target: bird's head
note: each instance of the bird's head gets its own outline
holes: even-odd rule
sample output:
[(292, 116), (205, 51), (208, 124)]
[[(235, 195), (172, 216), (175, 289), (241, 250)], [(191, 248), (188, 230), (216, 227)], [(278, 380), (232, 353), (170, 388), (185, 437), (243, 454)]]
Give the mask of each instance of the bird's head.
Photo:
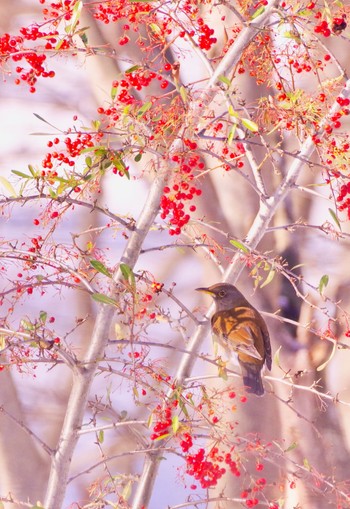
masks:
[(198, 291), (209, 294), (213, 298), (215, 303), (218, 310), (223, 309), (229, 309), (245, 303), (247, 302), (245, 298), (242, 294), (236, 287), (231, 284), (227, 283), (219, 283), (213, 285), (209, 287), (202, 287), (195, 289)]

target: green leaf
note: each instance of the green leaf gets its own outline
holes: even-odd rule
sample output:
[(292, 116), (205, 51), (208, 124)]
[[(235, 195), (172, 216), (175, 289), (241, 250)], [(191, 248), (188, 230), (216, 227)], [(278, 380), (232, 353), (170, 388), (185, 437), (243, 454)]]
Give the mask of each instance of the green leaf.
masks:
[(179, 420), (179, 419), (178, 415), (174, 415), (172, 419), (172, 429), (174, 434), (176, 434), (178, 430), (180, 425)]
[(150, 23), (149, 26), (154, 33), (158, 35), (162, 33), (162, 31), (158, 25), (154, 23)]
[(271, 268), (268, 275), (266, 279), (260, 286), (260, 288), (262, 288), (266, 286), (271, 283), (274, 278), (276, 272), (275, 270)]
[(47, 319), (47, 312), (45, 311), (40, 311), (39, 318), (42, 323), (45, 324)]
[(264, 13), (265, 9), (265, 8), (266, 7), (262, 6), (258, 8), (253, 14), (251, 18), (252, 20), (255, 19), (263, 13)]
[(231, 244), (242, 251), (246, 253), (250, 253), (250, 251), (245, 245), (238, 241), (233, 239), (231, 239), (230, 242)]
[(12, 173), (23, 178), (26, 178), (30, 179), (33, 177), (30, 175), (28, 175), (22, 172), (15, 170), (11, 170)]
[(95, 259), (91, 259), (90, 262), (91, 266), (97, 271), (110, 278), (112, 277), (112, 275), (108, 269), (107, 269), (103, 263)]
[(239, 117), (238, 113), (234, 110), (233, 106), (230, 104), (228, 108), (228, 112), (230, 116), (237, 118)]
[(83, 1), (79, 0), (74, 4), (74, 7), (72, 13), (72, 17), (70, 21), (70, 25), (66, 27), (66, 32), (68, 29), (68, 33), (73, 33), (79, 21), (81, 14), (81, 13), (83, 6)]
[(121, 263), (120, 266), (120, 270), (125, 280), (129, 282), (134, 289), (135, 287), (135, 278), (134, 274), (132, 270), (127, 264), (123, 263)]
[(98, 434), (98, 442), (102, 444), (104, 441), (104, 430), (100, 430)]
[(328, 210), (333, 220), (336, 224), (338, 227), (340, 231), (341, 229), (341, 225), (338, 218), (336, 214), (333, 210), (329, 208)]
[[(185, 403), (184, 403), (182, 398), (179, 398), (179, 406), (180, 408), (184, 414), (186, 418), (188, 418), (190, 417), (186, 407)], [(189, 400), (192, 405), (194, 404), (192, 398), (189, 399)]]
[(226, 363), (222, 363), (222, 362), (218, 364), (218, 376), (224, 380), (227, 381), (228, 379), (227, 371), (226, 367)]
[(142, 158), (142, 153), (140, 153), (136, 155), (134, 159), (136, 161), (134, 162), (139, 162)]
[(225, 84), (229, 87), (231, 86), (231, 82), (230, 79), (223, 75), (220, 75), (218, 78), (219, 81)]
[(323, 275), (320, 280), (318, 287), (318, 290), (321, 295), (322, 295), (324, 290), (328, 284), (329, 280), (329, 276), (327, 275)]
[(29, 164), (28, 163), (28, 168), (33, 177), (36, 178), (38, 176), (38, 172), (34, 170), (33, 166)]
[(0, 177), (0, 183), (2, 184), (12, 197), (16, 197), (17, 195), (15, 190), (10, 182), (5, 178), (1, 176)]
[(24, 330), (29, 331), (33, 331), (35, 328), (33, 324), (29, 321), (25, 319), (21, 319), (20, 323)]
[(124, 487), (122, 493), (122, 499), (126, 501), (129, 499), (132, 492), (132, 482), (133, 481), (129, 480)]
[(104, 294), (98, 293), (93, 293), (92, 295), (91, 293), (91, 297), (97, 302), (110, 305), (117, 307), (119, 307), (119, 305), (117, 301), (115, 299), (111, 298)]
[(258, 132), (259, 129), (257, 124), (249, 119), (245, 118), (241, 118), (241, 121), (244, 126), (249, 130), (253, 132)]
[(118, 89), (118, 87), (112, 87), (111, 90), (111, 99), (114, 100), (116, 96)]
[(279, 368), (281, 368), (280, 359), (280, 355), (282, 347), (282, 344), (276, 351), (273, 358), (273, 363)]
[(85, 163), (89, 169), (90, 167), (91, 169), (92, 163), (92, 158), (89, 156), (88, 155), (85, 159)]
[(125, 71), (124, 70), (125, 74), (127, 74), (131, 73), (141, 68), (141, 66), (139, 65), (135, 65), (129, 68)]
[(306, 469), (311, 472), (311, 466), (307, 458), (304, 458), (303, 460), (303, 464)]
[(301, 40), (300, 38), (295, 32), (291, 31), (286, 31), (283, 33), (283, 37), (290, 39), (296, 40), (298, 42), (302, 41)]
[(310, 472), (311, 472), (311, 466), (308, 459), (306, 458), (303, 459), (303, 464), (306, 469)]
[(180, 94), (181, 97), (184, 103), (188, 103), (187, 92), (184, 86), (180, 86), (179, 90)]
[(152, 106), (152, 102), (146, 102), (146, 103), (142, 105), (142, 106), (137, 113), (138, 118), (139, 117), (142, 117)]
[(170, 436), (170, 433), (166, 433), (154, 439), (153, 441), (159, 441), (164, 439)]
[(298, 443), (297, 442), (293, 442), (288, 448), (283, 451), (285, 452), (289, 452), (293, 450), (297, 447), (298, 447)]
[(99, 146), (97, 145), (98, 146), (88, 147), (80, 151), (80, 155), (81, 154), (88, 152), (96, 152), (96, 155), (105, 155), (107, 150), (106, 151), (106, 147), (102, 145)]
[(88, 38), (85, 32), (80, 33), (78, 34), (84, 45), (87, 45), (88, 43)]
[(230, 130), (227, 140), (228, 145), (232, 145), (231, 144), (235, 135), (237, 125), (235, 124), (234, 123)]

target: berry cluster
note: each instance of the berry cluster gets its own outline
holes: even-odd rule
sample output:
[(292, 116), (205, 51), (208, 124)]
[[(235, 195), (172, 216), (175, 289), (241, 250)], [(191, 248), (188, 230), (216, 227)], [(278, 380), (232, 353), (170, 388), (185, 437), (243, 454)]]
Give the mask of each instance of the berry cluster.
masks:
[(165, 407), (161, 407), (161, 405), (158, 405), (155, 412), (157, 416), (157, 421), (153, 427), (153, 433), (150, 437), (151, 440), (156, 440), (167, 435), (171, 432), (172, 422), (172, 405), (166, 405)]
[[(51, 2), (49, 7), (43, 9), (43, 14), (46, 19), (53, 18), (55, 19), (62, 18), (68, 22), (72, 17), (72, 10), (76, 4), (76, 0), (62, 0), (59, 2)], [(40, 4), (45, 4), (47, 0), (39, 0)]]
[(259, 478), (255, 480), (254, 484), (251, 488), (244, 490), (241, 494), (241, 498), (246, 499), (245, 502), (246, 506), (250, 508), (256, 506), (259, 502), (260, 501), (256, 498), (256, 494), (264, 489), (266, 485), (266, 479), (264, 478)]
[(325, 37), (329, 37), (331, 34), (331, 30), (327, 21), (326, 20), (322, 20), (319, 24), (317, 24), (314, 28), (315, 33), (319, 33), (323, 35)]
[[(171, 235), (180, 235), (182, 228), (190, 221), (190, 214), (185, 212), (185, 202), (192, 201), (195, 196), (200, 196), (203, 192), (191, 183), (194, 179), (193, 172), (196, 169), (203, 170), (204, 164), (200, 159), (199, 155), (195, 154), (187, 155), (174, 155), (171, 160), (178, 165), (178, 169), (175, 173), (175, 182), (172, 187), (166, 186), (161, 201), (161, 218), (164, 219), (171, 215), (169, 222), (171, 226), (169, 233)], [(185, 145), (188, 145), (193, 150), (197, 148), (197, 144), (185, 139)], [(191, 204), (188, 209), (189, 212), (195, 212), (196, 206)]]
[(339, 202), (338, 209), (339, 211), (343, 211), (346, 210), (348, 218), (350, 219), (350, 182), (346, 184), (344, 184), (340, 187), (340, 191), (338, 196), (337, 199), (338, 204)]
[[(342, 16), (336, 16), (332, 19), (331, 24), (326, 20), (323, 20), (315, 26), (314, 31), (321, 34), (325, 37), (330, 37), (331, 34), (338, 34), (342, 32), (347, 26), (346, 20), (346, 14), (342, 14)], [(315, 18), (321, 18), (322, 14), (320, 11), (315, 14)]]
[(240, 476), (240, 472), (235, 461), (232, 458), (230, 453), (223, 454), (219, 452), (218, 448), (214, 447), (206, 456), (204, 448), (200, 448), (196, 454), (187, 455), (186, 460), (186, 472), (197, 480), (200, 484), (202, 488), (209, 488), (216, 485), (218, 481), (226, 472), (226, 468), (222, 464), (227, 465), (234, 476)]
[[(21, 29), (22, 35), (24, 36), (12, 36), (7, 33), (0, 37), (0, 43), (1, 65), (3, 65), (9, 60), (11, 60), (17, 64), (24, 61), (26, 64), (26, 68), (19, 64), (15, 69), (18, 76), (15, 80), (16, 85), (25, 82), (30, 88), (30, 92), (32, 93), (36, 92), (35, 85), (39, 77), (47, 78), (53, 78), (55, 75), (54, 71), (48, 71), (43, 65), (46, 59), (46, 55), (38, 53), (30, 49), (25, 48), (24, 45), (25, 36), (28, 36), (29, 39), (34, 40), (39, 36), (39, 31), (35, 26), (31, 29)], [(40, 32), (40, 37), (48, 35)]]
[(212, 45), (216, 43), (218, 38), (212, 37), (214, 33), (214, 30), (207, 25), (202, 18), (198, 18), (197, 22), (198, 24), (198, 30), (200, 34), (198, 38), (198, 43), (200, 48), (207, 51), (211, 49)]
[[(54, 151), (47, 153), (42, 163), (43, 168), (48, 169), (53, 169), (53, 160), (56, 160), (60, 164), (66, 164), (70, 166), (75, 166), (75, 158), (78, 157), (85, 148), (90, 148), (99, 142), (102, 137), (102, 133), (95, 133), (94, 135), (87, 133), (77, 132), (75, 137), (68, 136), (64, 139), (65, 149), (64, 151)], [(47, 143), (47, 147), (51, 148), (60, 143), (60, 139), (56, 137)]]
[(182, 439), (180, 443), (180, 446), (183, 452), (188, 452), (189, 450), (193, 445), (193, 441), (192, 436), (188, 433), (184, 433), (182, 437)]
[(136, 23), (140, 12), (144, 16), (145, 16), (152, 11), (152, 5), (147, 3), (132, 3), (127, 0), (121, 0), (117, 2), (107, 2), (101, 3), (94, 7), (93, 14), (96, 19), (103, 22), (103, 23), (108, 24), (111, 22), (116, 22), (121, 19), (126, 18), (131, 23)]

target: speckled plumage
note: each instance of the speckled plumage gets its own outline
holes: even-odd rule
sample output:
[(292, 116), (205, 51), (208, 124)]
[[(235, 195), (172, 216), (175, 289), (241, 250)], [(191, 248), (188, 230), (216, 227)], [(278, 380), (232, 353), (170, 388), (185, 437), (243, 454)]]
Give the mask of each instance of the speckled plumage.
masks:
[(217, 309), (211, 319), (212, 331), (217, 340), (229, 354), (236, 353), (242, 370), (243, 380), (248, 392), (263, 396), (264, 390), (261, 377), (261, 371), (264, 365), (270, 370), (272, 365), (270, 338), (268, 330), (264, 320), (258, 311), (252, 306), (238, 289), (229, 283), (219, 283), (206, 288), (198, 288), (197, 290), (210, 294), (213, 298)]

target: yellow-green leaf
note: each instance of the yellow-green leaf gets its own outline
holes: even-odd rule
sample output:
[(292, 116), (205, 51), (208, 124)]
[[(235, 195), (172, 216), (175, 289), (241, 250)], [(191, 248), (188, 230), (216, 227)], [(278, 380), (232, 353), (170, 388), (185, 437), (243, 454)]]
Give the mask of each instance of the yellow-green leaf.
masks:
[(228, 145), (232, 145), (231, 144), (234, 138), (236, 130), (237, 125), (235, 124), (233, 124), (230, 130), (227, 140)]
[(341, 225), (338, 218), (336, 214), (333, 210), (329, 208), (328, 210), (333, 220), (336, 224), (338, 227), (340, 231), (341, 229)]
[(82, 0), (78, 0), (74, 5), (73, 12), (72, 10), (72, 15), (70, 27), (70, 33), (73, 32), (76, 27), (77, 23), (78, 24), (81, 14), (82, 8), (83, 8), (83, 4)]
[(139, 65), (135, 65), (131, 67), (126, 70), (125, 69), (125, 74), (129, 74), (141, 68), (141, 66)]
[(5, 178), (1, 176), (0, 177), (0, 182), (9, 193), (12, 197), (16, 197), (17, 196), (15, 190), (10, 182)]
[(162, 435), (157, 437), (157, 438), (154, 439), (154, 441), (159, 441), (164, 439), (170, 436), (170, 434), (168, 433), (166, 433)]
[(280, 359), (280, 355), (282, 347), (283, 346), (279, 346), (279, 347), (276, 351), (274, 355), (273, 360), (274, 364), (278, 367), (281, 368)]
[(122, 499), (126, 501), (129, 499), (132, 491), (132, 484), (131, 480), (129, 480), (124, 487), (122, 493)]
[(153, 412), (152, 412), (149, 417), (147, 421), (147, 427), (150, 428), (151, 428), (153, 421)]
[(293, 450), (297, 447), (298, 447), (298, 443), (297, 442), (293, 442), (288, 448), (283, 451), (285, 452), (289, 452)]
[(265, 12), (265, 8), (264, 6), (260, 6), (253, 14), (251, 18), (252, 20), (256, 18)]
[(31, 179), (32, 178), (31, 176), (19, 171), (15, 170), (11, 170), (12, 173), (23, 178)]
[(226, 381), (228, 378), (227, 374), (226, 363), (220, 363), (218, 366), (218, 376), (224, 380)]
[(125, 280), (126, 280), (130, 283), (132, 287), (135, 287), (135, 277), (133, 272), (131, 268), (127, 264), (123, 263), (121, 263), (120, 266), (120, 270)]
[(220, 75), (218, 78), (219, 81), (225, 84), (229, 87), (231, 86), (231, 82), (230, 79), (223, 75)]
[(238, 241), (233, 239), (231, 239), (230, 242), (231, 244), (242, 251), (246, 253), (248, 253), (250, 252), (248, 248), (245, 245)]
[(118, 307), (118, 303), (115, 299), (111, 298), (106, 295), (99, 293), (95, 293), (91, 294), (91, 297), (97, 302), (110, 305), (117, 307)]
[(152, 106), (152, 102), (149, 101), (142, 105), (140, 109), (138, 110), (137, 115), (138, 117), (142, 117)]
[(249, 130), (253, 132), (258, 132), (259, 129), (257, 124), (251, 120), (246, 118), (241, 118), (241, 121), (244, 126)]
[(180, 422), (179, 424), (179, 419), (178, 415), (174, 415), (172, 419), (172, 429), (174, 434), (176, 434), (179, 428)]
[(262, 288), (266, 286), (271, 283), (274, 277), (276, 272), (275, 270), (271, 268), (267, 277), (264, 282), (260, 285), (260, 288)]
[(45, 311), (40, 311), (39, 318), (42, 323), (45, 324), (47, 319), (47, 312)]
[(309, 471), (311, 471), (311, 466), (307, 458), (304, 458), (303, 460), (303, 464), (305, 468)]
[(154, 33), (158, 35), (162, 33), (162, 31), (158, 25), (154, 23), (150, 23), (149, 26), (153, 32)]
[(97, 271), (110, 278), (112, 277), (112, 275), (109, 270), (105, 267), (103, 263), (95, 259), (91, 259), (90, 262), (91, 266)]
[(329, 276), (327, 275), (323, 275), (320, 280), (318, 288), (320, 294), (322, 295), (324, 290), (328, 284), (329, 280)]
[(239, 118), (237, 117), (239, 117), (238, 113), (234, 110), (233, 106), (230, 104), (228, 108), (228, 112), (231, 117)]
[(184, 103), (187, 103), (188, 97), (187, 99), (187, 94), (186, 90), (184, 86), (180, 86), (179, 90), (180, 94), (181, 97)]

